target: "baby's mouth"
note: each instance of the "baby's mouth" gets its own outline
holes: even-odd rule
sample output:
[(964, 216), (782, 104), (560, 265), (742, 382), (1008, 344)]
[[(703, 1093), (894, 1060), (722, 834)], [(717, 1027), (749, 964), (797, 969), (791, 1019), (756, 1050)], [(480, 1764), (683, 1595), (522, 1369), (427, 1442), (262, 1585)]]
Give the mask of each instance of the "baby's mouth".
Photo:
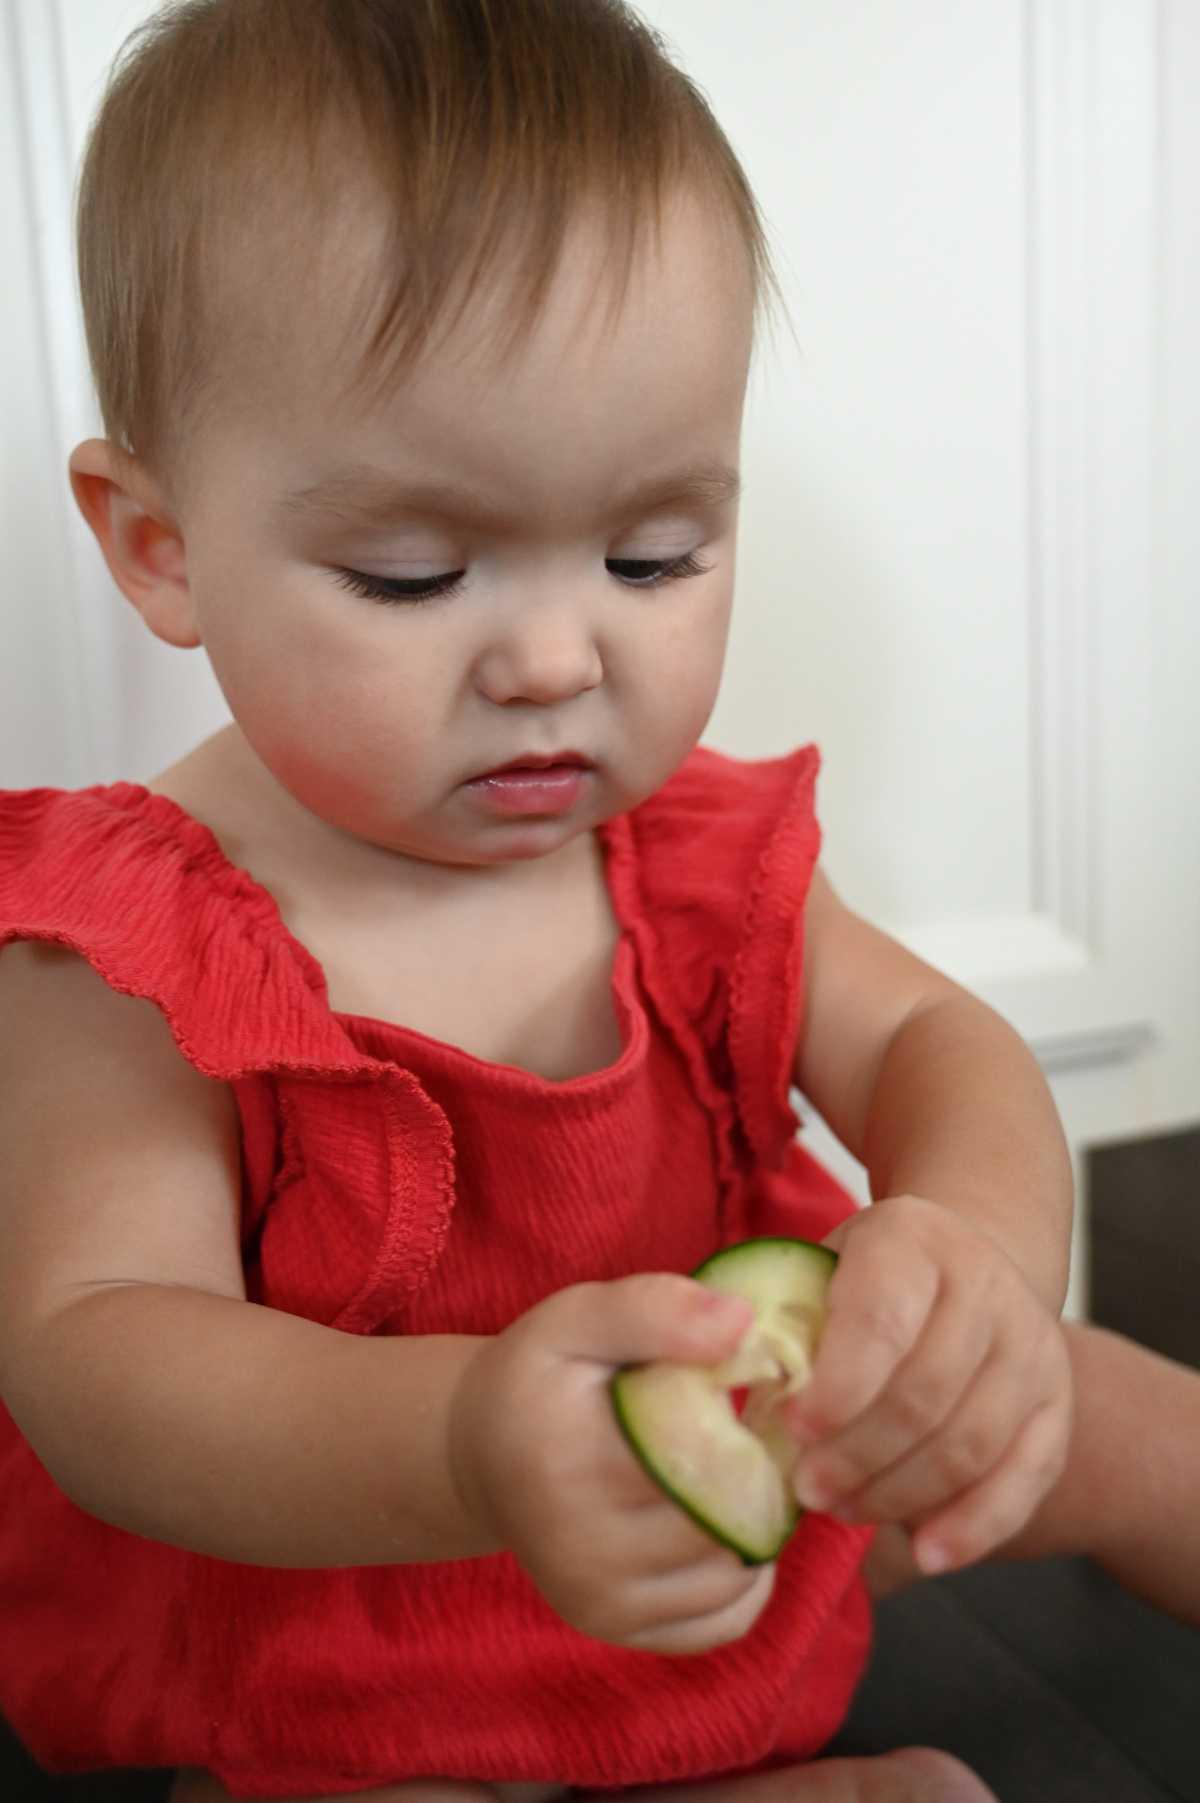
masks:
[(466, 791), (483, 811), (492, 816), (532, 816), (555, 817), (570, 814), (583, 795), (594, 767), (591, 761), (578, 752), (568, 751), (552, 754), (526, 754), (474, 777), (464, 784)]
[(495, 767), (470, 780), (482, 782), (502, 777), (522, 775), (535, 776), (558, 771), (589, 769), (593, 762), (583, 754), (573, 749), (550, 753), (525, 753), (504, 764)]

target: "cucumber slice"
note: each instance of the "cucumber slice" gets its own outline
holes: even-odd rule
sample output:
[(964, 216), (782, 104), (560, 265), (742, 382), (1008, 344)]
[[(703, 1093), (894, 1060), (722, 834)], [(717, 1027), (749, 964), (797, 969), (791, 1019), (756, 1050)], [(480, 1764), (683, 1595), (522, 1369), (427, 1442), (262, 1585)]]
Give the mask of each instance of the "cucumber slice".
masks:
[[(801, 1514), (791, 1488), (790, 1473), (796, 1459), (796, 1444), (780, 1418), (780, 1405), (808, 1382), (824, 1317), (825, 1293), (837, 1260), (833, 1251), (800, 1239), (764, 1238), (744, 1242), (712, 1256), (692, 1274), (699, 1283), (744, 1298), (754, 1307), (754, 1319), (732, 1355), (717, 1365), (686, 1365), (665, 1360), (621, 1369), (611, 1380), (611, 1393), (616, 1416), (627, 1440), (650, 1476), (704, 1529), (752, 1566), (777, 1558)], [(748, 1391), (740, 1419), (731, 1392)]]

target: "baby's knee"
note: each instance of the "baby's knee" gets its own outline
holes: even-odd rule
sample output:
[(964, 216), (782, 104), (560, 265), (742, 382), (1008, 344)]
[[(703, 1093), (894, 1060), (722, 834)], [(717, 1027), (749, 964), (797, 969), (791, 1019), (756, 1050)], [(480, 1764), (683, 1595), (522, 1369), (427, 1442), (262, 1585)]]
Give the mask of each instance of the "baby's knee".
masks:
[(956, 1758), (941, 1750), (913, 1746), (865, 1763), (866, 1771), (861, 1793), (849, 1793), (860, 1797), (860, 1803), (997, 1803), (994, 1793), (972, 1772)]

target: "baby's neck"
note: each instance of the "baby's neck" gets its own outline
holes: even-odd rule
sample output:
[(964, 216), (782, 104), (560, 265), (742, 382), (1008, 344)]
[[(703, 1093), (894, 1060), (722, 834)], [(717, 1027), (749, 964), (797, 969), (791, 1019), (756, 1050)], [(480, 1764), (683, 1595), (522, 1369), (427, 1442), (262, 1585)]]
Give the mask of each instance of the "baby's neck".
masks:
[(212, 830), (226, 856), (272, 894), (286, 927), (321, 965), (334, 1011), (402, 1025), (484, 1059), (525, 1069), (560, 1082), (608, 1067), (620, 1056), (621, 1042), (612, 994), (612, 968), (619, 931), (605, 885), (602, 849), (594, 833), (583, 832), (549, 857), (492, 866), (445, 866), (407, 858), (333, 831), (280, 790), (234, 727), (217, 734), (150, 784)]

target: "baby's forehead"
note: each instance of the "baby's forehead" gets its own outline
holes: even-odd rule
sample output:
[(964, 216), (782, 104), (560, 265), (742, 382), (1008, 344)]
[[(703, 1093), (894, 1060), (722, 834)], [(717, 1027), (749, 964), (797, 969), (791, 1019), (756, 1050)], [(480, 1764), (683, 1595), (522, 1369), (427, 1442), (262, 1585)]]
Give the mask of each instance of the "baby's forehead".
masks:
[[(623, 280), (616, 280), (603, 218), (579, 216), (565, 236), (562, 256), (536, 308), (520, 283), (520, 260), (498, 258), (409, 365), (400, 367), (372, 342), (363, 286), (385, 283), (388, 237), (342, 228), (300, 256), (290, 276), (271, 255), (253, 257), (236, 272), (245, 296), (229, 331), (215, 335), (210, 407), (198, 458), (184, 473), (184, 485), (223, 464), (218, 484), (227, 493), (236, 464), (267, 507), (312, 516), (312, 492), (328, 493), (331, 472), (351, 471), (351, 506), (341, 506), (335, 480), (333, 516), (356, 523), (367, 471), (366, 489), (448, 489), (484, 497), (472, 517), (537, 522), (551, 531), (591, 518), (621, 497), (686, 468), (734, 465), (752, 336), (753, 302), (749, 272), (729, 256), (708, 210), (683, 196), (664, 216), (662, 236), (641, 243)], [(434, 500), (424, 511), (455, 518)]]
[(340, 410), (368, 405), (413, 383), (450, 382), (465, 390), (511, 367), (513, 359), (535, 356), (547, 382), (555, 379), (555, 366), (583, 365), (620, 331), (665, 332), (671, 310), (688, 303), (680, 282), (681, 259), (726, 299), (730, 329), (729, 355), (736, 360), (753, 330), (754, 295), (751, 270), (732, 226), (697, 195), (681, 189), (666, 198), (656, 228), (631, 229), (609, 206), (579, 204), (566, 221), (559, 255), (551, 265), (542, 259), (531, 276), (528, 241), (518, 221), (484, 261), (465, 261), (459, 282), (450, 284), (438, 320), (422, 332), (387, 334), (386, 302), (404, 284), (402, 237), (366, 183), (348, 181), (335, 208), (281, 210), (257, 232), (241, 220), (218, 263), (219, 291), (211, 297), (208, 335), (212, 365), (205, 380), (241, 406), (285, 412), (300, 404)]

